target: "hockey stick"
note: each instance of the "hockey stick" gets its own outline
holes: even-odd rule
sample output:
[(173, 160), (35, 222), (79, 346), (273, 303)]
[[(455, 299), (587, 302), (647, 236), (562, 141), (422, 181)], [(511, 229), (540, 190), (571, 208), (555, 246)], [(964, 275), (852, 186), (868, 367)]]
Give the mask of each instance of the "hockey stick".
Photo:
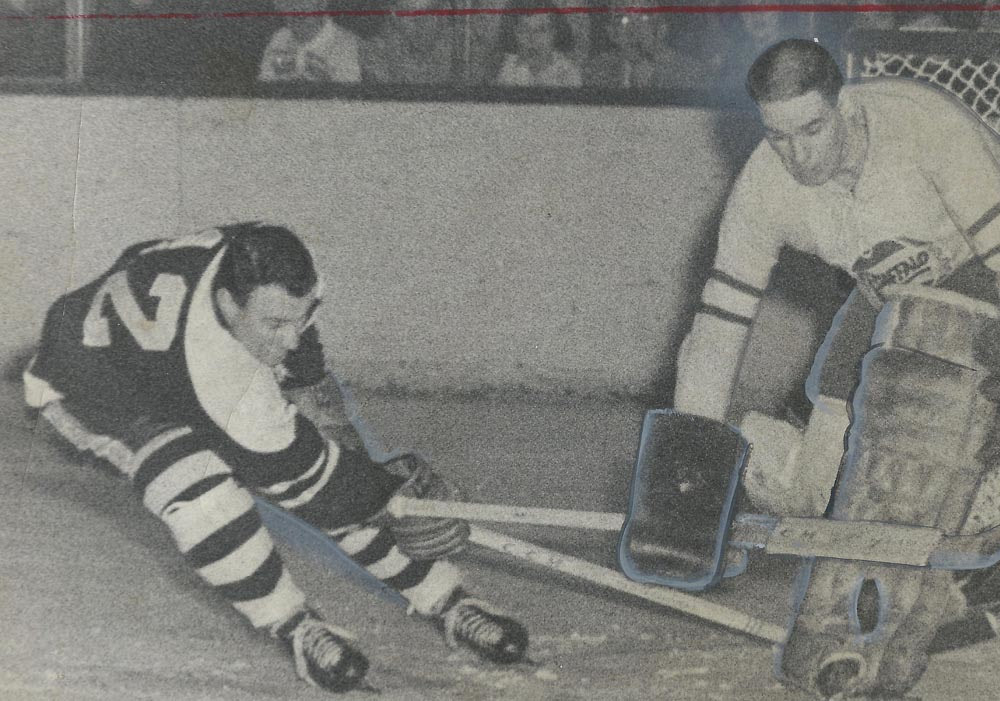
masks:
[(787, 633), (783, 627), (750, 616), (734, 609), (688, 594), (667, 588), (633, 582), (614, 570), (505, 535), (476, 527), (471, 527), (470, 541), (479, 545), (542, 567), (580, 578), (586, 581), (655, 603), (772, 643), (782, 643)]
[[(733, 609), (687, 594), (660, 587), (632, 582), (616, 571), (489, 530), (472, 527), (470, 541), (479, 545), (542, 567), (577, 577), (735, 630), (774, 643), (781, 642), (786, 634), (782, 627), (753, 618)], [(268, 530), (290, 546), (317, 559), (327, 567), (346, 576), (394, 603), (405, 605), (405, 601), (399, 595), (354, 562), (327, 535), (293, 515), (261, 499), (256, 499), (257, 507)]]
[[(732, 547), (762, 549), (771, 554), (869, 561), (882, 563), (948, 569), (976, 569), (991, 566), (1000, 560), (1000, 526), (972, 535), (947, 535), (935, 528), (868, 521), (841, 521), (822, 518), (772, 517), (753, 514), (738, 514), (728, 541)], [(389, 502), (388, 509), (393, 516), (435, 517), (525, 525), (534, 525), (620, 531), (626, 516), (614, 513), (460, 502), (438, 501), (396, 496)]]

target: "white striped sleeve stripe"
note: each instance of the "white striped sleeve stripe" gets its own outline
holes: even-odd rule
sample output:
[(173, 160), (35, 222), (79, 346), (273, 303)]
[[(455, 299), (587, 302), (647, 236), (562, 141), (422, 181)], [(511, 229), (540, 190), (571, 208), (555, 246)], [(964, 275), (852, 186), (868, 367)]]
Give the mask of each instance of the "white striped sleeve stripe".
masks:
[(307, 503), (327, 484), (335, 469), (339, 451), (333, 450), (326, 452), (324, 463), (322, 467), (323, 472), (319, 480), (308, 489), (298, 496), (291, 499), (279, 501), (278, 505), (286, 509), (292, 509)]
[(745, 290), (739, 289), (721, 280), (714, 278), (710, 278), (705, 285), (702, 295), (703, 304), (723, 310), (738, 316), (751, 319), (755, 316), (760, 299), (760, 297)]
[(361, 551), (369, 545), (376, 537), (379, 533), (380, 529), (376, 527), (363, 527), (339, 539), (338, 542), (339, 547), (348, 555), (353, 555)]
[(191, 433), (192, 429), (189, 427), (180, 427), (165, 432), (156, 436), (148, 443), (135, 452), (130, 463), (124, 467), (123, 472), (131, 479), (141, 466), (152, 454), (171, 442)]
[(143, 503), (152, 513), (159, 515), (174, 498), (196, 483), (208, 477), (219, 475), (226, 475), (230, 473), (228, 466), (211, 451), (204, 450), (179, 460), (162, 472), (148, 485), (143, 496)]
[(219, 560), (199, 569), (198, 573), (209, 583), (213, 585), (222, 585), (248, 578), (266, 561), (274, 547), (273, 542), (265, 529), (261, 526), (253, 536), (237, 549)]
[(263, 493), (272, 496), (279, 495), (287, 491), (292, 488), (297, 484), (310, 479), (329, 462), (335, 463), (339, 457), (339, 449), (337, 445), (330, 441), (326, 441), (326, 448), (318, 457), (307, 471), (296, 478), (275, 484), (260, 490)]
[(394, 545), (390, 550), (385, 557), (366, 567), (369, 572), (378, 579), (383, 580), (398, 574), (412, 561), (407, 557)]
[(247, 617), (252, 625), (257, 628), (273, 627), (287, 620), (305, 606), (305, 596), (295, 584), (288, 572), (284, 570), (273, 591), (264, 597), (248, 601), (239, 601), (233, 602), (234, 608)]
[(167, 507), (161, 517), (171, 530), (180, 551), (186, 553), (221, 528), (234, 521), (255, 507), (252, 497), (247, 491), (237, 486), (233, 480), (229, 479), (221, 483), (191, 502), (180, 502)]

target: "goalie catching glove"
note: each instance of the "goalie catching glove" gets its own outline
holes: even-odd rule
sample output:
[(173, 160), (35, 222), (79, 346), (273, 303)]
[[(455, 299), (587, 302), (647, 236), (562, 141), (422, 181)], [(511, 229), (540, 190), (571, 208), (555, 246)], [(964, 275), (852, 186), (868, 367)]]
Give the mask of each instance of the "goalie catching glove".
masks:
[[(413, 560), (433, 560), (459, 552), (466, 547), (470, 532), (468, 522), (454, 518), (408, 517), (395, 518), (384, 509), (371, 520), (374, 524), (387, 526), (395, 538), (398, 549)], [(406, 480), (396, 492), (399, 496), (440, 500), (460, 500), (461, 496), (458, 491), (432, 470), (430, 464), (417, 455), (407, 454), (384, 463), (381, 468)]]

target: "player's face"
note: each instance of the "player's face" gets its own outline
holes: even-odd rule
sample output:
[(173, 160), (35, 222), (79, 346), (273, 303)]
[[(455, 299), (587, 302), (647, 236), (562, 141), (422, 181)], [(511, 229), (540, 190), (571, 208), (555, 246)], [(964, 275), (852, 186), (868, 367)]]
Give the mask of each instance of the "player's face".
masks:
[(843, 118), (835, 104), (815, 90), (803, 95), (787, 99), (761, 103), (759, 108), (768, 142), (781, 159), (785, 168), (799, 183), (809, 186), (818, 186), (828, 181), (841, 167), (844, 140), (846, 131)]
[(319, 302), (314, 289), (302, 297), (295, 297), (278, 285), (271, 284), (259, 287), (251, 292), (244, 306), (239, 306), (226, 290), (219, 290), (219, 306), (233, 336), (259, 361), (269, 367), (275, 367), (283, 361), (286, 354), (297, 347), (301, 335), (312, 322), (314, 314)]

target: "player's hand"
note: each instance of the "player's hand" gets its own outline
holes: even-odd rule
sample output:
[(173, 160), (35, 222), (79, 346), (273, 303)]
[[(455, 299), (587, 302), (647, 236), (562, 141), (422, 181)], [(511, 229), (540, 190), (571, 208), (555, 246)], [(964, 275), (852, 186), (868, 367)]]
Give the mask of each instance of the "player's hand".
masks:
[[(413, 560), (432, 560), (459, 552), (466, 547), (470, 531), (468, 523), (462, 520), (450, 518), (410, 517), (394, 518), (384, 511), (373, 519), (378, 523), (386, 523), (396, 539), (398, 548)], [(462, 497), (457, 490), (431, 469), (430, 464), (418, 456), (408, 454), (385, 463), (382, 468), (407, 480), (395, 493), (405, 497), (445, 500), (457, 500)]]

